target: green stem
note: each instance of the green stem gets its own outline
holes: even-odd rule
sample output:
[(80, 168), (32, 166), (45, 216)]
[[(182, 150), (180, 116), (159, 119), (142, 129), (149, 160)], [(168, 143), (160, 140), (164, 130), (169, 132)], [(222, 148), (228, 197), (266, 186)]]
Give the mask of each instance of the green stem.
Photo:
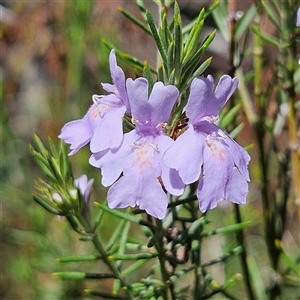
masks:
[(109, 268), (113, 274), (114, 274), (115, 278), (119, 280), (127, 295), (128, 299), (133, 300), (134, 298), (129, 287), (129, 286), (121, 275), (121, 274), (116, 266), (114, 262), (110, 261), (107, 256), (108, 256), (105, 249), (102, 244), (97, 233), (93, 232), (92, 228), (91, 226), (83, 216), (79, 213), (76, 216), (78, 220), (84, 228), (87, 233), (91, 235), (92, 239), (92, 241), (99, 254), (101, 255), (102, 259), (104, 262)]
[[(245, 245), (245, 241), (243, 229), (239, 231), (237, 231), (237, 238), (238, 242), (243, 248), (243, 250), (240, 255), (242, 267), (243, 269), (243, 274), (245, 278), (246, 285), (248, 297), (248, 299), (255, 300), (255, 295), (252, 286), (250, 276), (250, 274), (247, 261), (247, 251)], [(242, 219), (240, 211), (240, 208), (238, 204), (234, 204), (236, 221), (238, 224), (242, 223)]]
[[(163, 296), (165, 300), (172, 299), (172, 293), (170, 288), (172, 284), (170, 280), (169, 281), (169, 276), (166, 269), (166, 260), (165, 253), (164, 244), (163, 240), (164, 236), (162, 233), (159, 237), (158, 241), (156, 244), (156, 248), (158, 252), (158, 257), (160, 264), (160, 268), (162, 280), (165, 286), (164, 295), (165, 296)], [(163, 232), (162, 220), (156, 219), (157, 230), (159, 233), (159, 231)]]

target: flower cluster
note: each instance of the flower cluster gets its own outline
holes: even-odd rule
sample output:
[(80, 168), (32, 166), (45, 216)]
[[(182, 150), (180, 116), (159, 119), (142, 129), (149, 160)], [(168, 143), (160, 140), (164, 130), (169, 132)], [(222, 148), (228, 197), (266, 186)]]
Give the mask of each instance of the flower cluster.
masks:
[[(63, 128), (59, 137), (69, 144), (71, 149), (71, 155), (77, 152), (80, 148), (89, 143), (92, 154), (89, 163), (102, 170), (102, 185), (111, 186), (108, 192), (108, 204), (110, 208), (118, 208), (138, 206), (152, 216), (161, 219), (165, 216), (168, 204), (166, 192), (179, 197), (184, 191), (185, 185), (199, 181), (197, 196), (199, 200), (199, 207), (202, 212), (215, 207), (220, 200), (229, 200), (235, 203), (245, 203), (248, 187), (249, 176), (247, 168), (250, 158), (246, 151), (236, 143), (216, 125), (219, 112), (233, 93), (237, 87), (238, 80), (226, 75), (221, 78), (215, 90), (213, 84), (213, 79), (210, 75), (206, 78), (199, 77), (193, 80), (187, 104), (184, 111), (188, 121), (181, 134), (175, 140), (166, 134), (166, 127), (170, 117), (172, 109), (179, 96), (179, 90), (174, 85), (165, 85), (161, 82), (156, 82), (149, 96), (149, 83), (145, 78), (141, 77), (134, 80), (130, 78), (125, 80), (124, 72), (117, 64), (114, 49), (110, 54), (110, 67), (113, 84), (103, 84), (103, 87), (109, 94), (104, 96), (93, 95), (93, 104), (82, 119), (69, 122)], [(124, 114), (131, 117), (134, 130), (124, 134), (122, 127)]]

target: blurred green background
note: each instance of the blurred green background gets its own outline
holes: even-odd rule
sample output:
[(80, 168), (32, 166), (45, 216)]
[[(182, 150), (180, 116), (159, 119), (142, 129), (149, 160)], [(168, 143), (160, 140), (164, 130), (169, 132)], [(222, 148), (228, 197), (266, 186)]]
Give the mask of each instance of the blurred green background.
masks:
[[(93, 253), (93, 247), (87, 243), (79, 242), (76, 234), (71, 231), (64, 219), (52, 216), (33, 201), (30, 194), (34, 187), (34, 182), (41, 174), (28, 152), (28, 144), (32, 142), (32, 136), (35, 132), (45, 143), (49, 135), (56, 143), (61, 127), (68, 121), (82, 117), (90, 105), (92, 94), (103, 94), (100, 82), (111, 82), (108, 65), (109, 50), (102, 45), (103, 38), (139, 59), (155, 64), (156, 52), (153, 41), (118, 12), (119, 5), (138, 16), (138, 10), (133, 1), (79, 1), (1, 1), (1, 136), (1, 199), (2, 203), (1, 224), (1, 262), (0, 299), (83, 299), (82, 292), (88, 285), (99, 287), (99, 282), (63, 281), (54, 278), (51, 274), (57, 271), (80, 269), (75, 263), (66, 265), (56, 263), (56, 258), (69, 255)], [(251, 226), (247, 231), (247, 243), (250, 253), (255, 259), (266, 287), (272, 285), (276, 279), (276, 274), (270, 269), (264, 238), (263, 219), (257, 180), (256, 151), (254, 147), (251, 151), (252, 160), (250, 168), (252, 180), (247, 205), (241, 207), (244, 221), (252, 220)], [(95, 195), (101, 199), (105, 198), (105, 189), (99, 185), (100, 172), (88, 165), (89, 149), (85, 147), (71, 159), (76, 177), (84, 173), (95, 180)], [(284, 236), (284, 241), (290, 254), (294, 257), (298, 255), (297, 250), (299, 223), (293, 203), (291, 203)], [(236, 244), (234, 235), (225, 237), (216, 237), (207, 240), (203, 247), (204, 261), (219, 256), (223, 251), (232, 249)], [(233, 223), (232, 207), (226, 203), (208, 213), (209, 219), (218, 221), (217, 227)], [(217, 43), (223, 41), (217, 39), (215, 48), (210, 49), (214, 57), (211, 67), (207, 73), (225, 72), (227, 67), (224, 53), (220, 53)], [(229, 276), (242, 271), (237, 258), (212, 271), (221, 281), (225, 273)], [(201, 7), (192, 5), (196, 1), (180, 1), (187, 21)], [(244, 146), (254, 142), (251, 131), (246, 125), (238, 140)], [(286, 299), (297, 299), (297, 288), (287, 286)], [(92, 271), (105, 266), (81, 263), (80, 267)], [(135, 71), (119, 61), (127, 76), (135, 77)], [(243, 286), (241, 282), (236, 293), (244, 298)], [(109, 224), (108, 230), (102, 233), (104, 240), (109, 231)], [(151, 8), (153, 1), (145, 1)], [(212, 1), (203, 1), (203, 6)], [(208, 20), (208, 25), (212, 25), (212, 20)], [(190, 2), (191, 6), (185, 5)]]

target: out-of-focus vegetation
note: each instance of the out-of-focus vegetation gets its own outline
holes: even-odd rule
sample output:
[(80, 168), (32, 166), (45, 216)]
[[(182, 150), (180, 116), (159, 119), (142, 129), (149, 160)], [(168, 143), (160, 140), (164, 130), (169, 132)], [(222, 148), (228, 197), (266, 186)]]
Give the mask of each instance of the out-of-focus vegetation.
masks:
[[(1, 9), (1, 137), (1, 194), (2, 208), (1, 233), (1, 266), (0, 299), (84, 299), (83, 290), (88, 287), (97, 289), (106, 283), (66, 280), (62, 281), (52, 276), (54, 272), (68, 270), (78, 271), (78, 265), (57, 263), (55, 258), (71, 255), (93, 253), (93, 246), (79, 240), (75, 233), (71, 231), (64, 219), (50, 215), (32, 200), (31, 193), (34, 187), (34, 179), (42, 175), (27, 150), (35, 132), (45, 142), (50, 135), (54, 141), (64, 123), (83, 116), (90, 105), (92, 94), (103, 94), (100, 82), (111, 82), (108, 65), (108, 51), (102, 43), (103, 37), (126, 52), (155, 65), (156, 53), (153, 41), (118, 12), (118, 6), (137, 12), (134, 1), (77, 1), (5, 1)], [(240, 207), (243, 221), (251, 220), (251, 225), (245, 231), (245, 239), (251, 272), (260, 276), (255, 290), (269, 289), (280, 284), (282, 291), (282, 299), (299, 299), (299, 281), (288, 280), (289, 261), (283, 256), (278, 255), (278, 268), (274, 270), (268, 250), (265, 227), (262, 202), (259, 154), (254, 133), (246, 117), (242, 113), (239, 117), (246, 125), (238, 138), (243, 145), (254, 144), (250, 152), (252, 159), (250, 167), (252, 181), (247, 205)], [(287, 205), (285, 224), (275, 224), (282, 229), (281, 239), (286, 253), (295, 261), (299, 260), (299, 214), (296, 203), (291, 200)], [(105, 198), (105, 189), (100, 186), (100, 173), (88, 164), (89, 150), (87, 146), (71, 158), (75, 176), (85, 173), (95, 178), (94, 197)], [(235, 247), (238, 243), (234, 234), (209, 238), (202, 246), (203, 261), (208, 261)], [(214, 57), (208, 73), (220, 74), (231, 71), (226, 42), (219, 34), (210, 50)], [(277, 187), (282, 183), (288, 183), (289, 178), (275, 176), (291, 176), (288, 171), (277, 172), (277, 157), (281, 152), (275, 152), (270, 147), (271, 156), (268, 163), (275, 166), (269, 169), (267, 192), (276, 200)], [(232, 206), (226, 203), (207, 213), (207, 217), (212, 221), (211, 229), (235, 223)], [(234, 258), (210, 270), (211, 274), (221, 282), (238, 272), (243, 273), (239, 258)], [(267, 84), (274, 68), (273, 63), (277, 61), (277, 49), (267, 44), (265, 51), (262, 84)], [(180, 1), (185, 23), (200, 8), (191, 1)], [(244, 282), (238, 280), (234, 288), (237, 299), (246, 299)], [(285, 106), (279, 107), (274, 99), (264, 112), (271, 120), (275, 113)], [(91, 272), (107, 267), (102, 264), (80, 263), (82, 268)], [(241, 65), (246, 74), (254, 65), (249, 54)], [(100, 233), (104, 240), (108, 239), (113, 219), (109, 218), (106, 230)], [(278, 146), (283, 148), (289, 137), (283, 128)], [(269, 35), (276, 31), (273, 25), (263, 16)], [(135, 71), (119, 62), (127, 74), (134, 77)], [(210, 17), (207, 24), (216, 27), (214, 20)], [(236, 8), (246, 10), (250, 7), (246, 4)], [(135, 274), (137, 280), (145, 274)], [(291, 191), (287, 199), (294, 199)], [(151, 6), (153, 1), (144, 1)]]
[[(49, 135), (57, 142), (57, 136), (64, 123), (72, 119), (81, 118), (91, 103), (91, 95), (103, 93), (100, 82), (111, 82), (108, 66), (108, 51), (102, 44), (102, 38), (107, 38), (118, 46), (121, 23), (116, 21), (119, 17), (117, 8), (122, 2), (62, 1), (39, 1), (35, 2), (10, 1), (1, 7), (1, 85), (2, 89), (1, 98), (1, 197), (2, 204), (1, 239), (1, 272), (0, 299), (71, 299), (80, 297), (83, 287), (77, 282), (61, 282), (50, 275), (57, 270), (62, 270), (64, 266), (57, 266), (56, 258), (70, 253), (68, 248), (79, 254), (86, 245), (77, 242), (77, 237), (72, 234), (63, 219), (56, 218), (46, 212), (32, 200), (31, 193), (34, 187), (34, 179), (42, 176), (29, 154), (28, 147), (35, 132), (45, 141)], [(99, 174), (87, 165), (87, 160), (89, 156), (88, 149), (83, 149), (73, 164), (75, 176), (80, 176), (79, 172), (91, 172), (99, 183)]]

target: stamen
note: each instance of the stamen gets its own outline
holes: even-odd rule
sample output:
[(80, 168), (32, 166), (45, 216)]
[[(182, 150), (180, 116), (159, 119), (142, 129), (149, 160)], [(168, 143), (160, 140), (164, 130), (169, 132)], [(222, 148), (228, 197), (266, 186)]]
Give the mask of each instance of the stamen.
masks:
[(92, 98), (92, 100), (97, 107), (98, 105), (98, 99), (95, 98), (102, 98), (106, 96), (102, 95), (93, 95)]
[(139, 121), (139, 120), (134, 118), (133, 116), (131, 119), (132, 124), (134, 124), (134, 125), (140, 122)]
[(217, 116), (219, 115), (215, 116), (211, 115), (213, 116), (206, 116), (202, 118), (201, 117), (201, 121), (206, 121), (210, 123), (217, 123), (218, 119), (219, 121), (219, 116)]
[(218, 132), (217, 132), (219, 136), (219, 138), (224, 139), (226, 139), (226, 135), (225, 134), (222, 130), (218, 130)]
[(151, 144), (149, 145), (155, 149), (155, 150), (159, 150), (158, 145)]
[(167, 124), (168, 123), (161, 123), (157, 124), (156, 128), (164, 128), (162, 129), (166, 128)]

